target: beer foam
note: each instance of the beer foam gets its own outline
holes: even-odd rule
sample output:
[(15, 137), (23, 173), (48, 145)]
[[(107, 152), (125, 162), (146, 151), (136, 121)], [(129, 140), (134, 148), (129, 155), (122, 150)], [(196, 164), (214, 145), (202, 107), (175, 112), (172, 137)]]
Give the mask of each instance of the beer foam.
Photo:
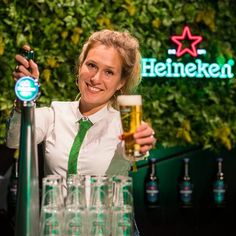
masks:
[(119, 105), (123, 106), (127, 106), (140, 105), (141, 107), (142, 103), (142, 99), (141, 95), (120, 95), (117, 97), (117, 101)]

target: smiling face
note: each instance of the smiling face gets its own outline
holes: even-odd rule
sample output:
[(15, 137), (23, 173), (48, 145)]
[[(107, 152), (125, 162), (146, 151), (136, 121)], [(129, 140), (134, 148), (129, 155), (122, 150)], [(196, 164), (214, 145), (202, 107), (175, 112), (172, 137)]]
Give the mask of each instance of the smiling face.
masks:
[(111, 47), (107, 47), (103, 45), (99, 44), (89, 50), (86, 58), (80, 68), (78, 85), (81, 95), (80, 106), (80, 110), (83, 115), (90, 115), (94, 113), (99, 110), (107, 104), (108, 104), (114, 93), (118, 90), (124, 85), (125, 81), (121, 79), (122, 67), (122, 60), (119, 54), (115, 48)]

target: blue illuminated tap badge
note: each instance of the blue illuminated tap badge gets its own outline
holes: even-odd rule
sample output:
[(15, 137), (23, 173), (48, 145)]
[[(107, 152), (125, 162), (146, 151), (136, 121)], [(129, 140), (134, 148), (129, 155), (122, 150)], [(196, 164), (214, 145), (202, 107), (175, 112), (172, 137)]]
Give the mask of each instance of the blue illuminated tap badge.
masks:
[(22, 77), (16, 82), (15, 87), (15, 93), (18, 98), (22, 101), (32, 101), (36, 99), (38, 95), (39, 91), (39, 85), (37, 81), (31, 77), (27, 76), (23, 77)]

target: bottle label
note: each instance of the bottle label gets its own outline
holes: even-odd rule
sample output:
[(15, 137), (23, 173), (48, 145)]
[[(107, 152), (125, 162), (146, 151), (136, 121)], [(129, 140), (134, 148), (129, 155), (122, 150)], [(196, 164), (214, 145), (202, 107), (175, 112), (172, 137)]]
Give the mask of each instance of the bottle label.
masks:
[(223, 180), (217, 180), (214, 184), (213, 188), (214, 200), (216, 204), (222, 204), (224, 202), (225, 196), (225, 185)]
[(187, 181), (183, 181), (180, 185), (180, 197), (181, 201), (185, 204), (190, 204), (192, 200), (192, 186), (191, 182)]
[(156, 203), (159, 199), (159, 192), (158, 185), (156, 181), (149, 181), (146, 185), (146, 191), (147, 201), (151, 203)]

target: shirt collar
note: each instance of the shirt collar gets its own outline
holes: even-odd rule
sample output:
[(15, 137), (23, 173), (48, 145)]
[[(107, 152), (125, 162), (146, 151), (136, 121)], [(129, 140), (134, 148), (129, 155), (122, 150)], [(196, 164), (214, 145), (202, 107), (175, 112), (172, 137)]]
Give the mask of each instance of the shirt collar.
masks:
[[(108, 105), (105, 106), (95, 113), (89, 116), (86, 117), (94, 124), (103, 118), (108, 115), (109, 111)], [(80, 100), (78, 103), (77, 110), (77, 115), (78, 119), (77, 122), (82, 118), (84, 117), (81, 113), (79, 109), (79, 104)]]

